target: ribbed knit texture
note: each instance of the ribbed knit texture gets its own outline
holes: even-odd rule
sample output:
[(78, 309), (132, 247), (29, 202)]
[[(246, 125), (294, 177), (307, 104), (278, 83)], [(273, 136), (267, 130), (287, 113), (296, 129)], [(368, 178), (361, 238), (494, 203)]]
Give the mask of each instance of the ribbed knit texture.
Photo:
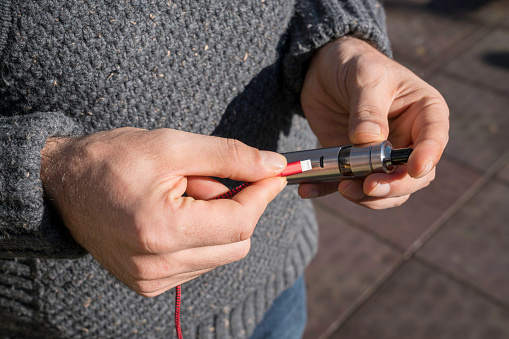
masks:
[(7, 41), (7, 36), (12, 22), (11, 9), (11, 5), (10, 0), (0, 0), (0, 55), (1, 55), (6, 45)]
[[(303, 117), (299, 114), (298, 95), (309, 57), (313, 50), (346, 33), (368, 39), (388, 54), (388, 43), (383, 31), (383, 14), (375, 1), (338, 2), (333, 0), (277, 1), (248, 0), (241, 2), (194, 0), (154, 2), (146, 0), (106, 1), (27, 0), (14, 2), (0, 1), (0, 254), (0, 337), (63, 338), (175, 338), (173, 320), (173, 290), (151, 299), (143, 298), (123, 286), (72, 240), (59, 219), (44, 203), (40, 179), (40, 152), (49, 136), (75, 136), (125, 126), (153, 129), (163, 127), (238, 139), (257, 148), (283, 152), (315, 147), (315, 139)], [(277, 295), (293, 284), (315, 252), (317, 232), (311, 205), (298, 197), (295, 187), (288, 187), (272, 202), (260, 220), (253, 235), (251, 251), (244, 260), (218, 268), (182, 286), (182, 321), (185, 338), (245, 338), (249, 336)]]

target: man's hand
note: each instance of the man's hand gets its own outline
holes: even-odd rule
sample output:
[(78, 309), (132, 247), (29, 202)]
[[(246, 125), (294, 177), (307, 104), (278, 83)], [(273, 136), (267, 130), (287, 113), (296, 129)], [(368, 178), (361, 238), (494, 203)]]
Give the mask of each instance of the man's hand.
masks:
[(448, 141), (448, 108), (442, 96), (434, 89), (407, 69), (383, 55), (367, 43), (357, 39), (346, 37), (337, 40), (321, 48), (313, 57), (308, 70), (301, 95), (302, 107), (311, 127), (323, 147), (329, 147), (350, 144), (364, 144), (387, 139), (397, 148), (410, 147), (415, 148), (407, 165), (399, 168), (392, 174), (373, 174), (363, 181), (351, 180), (336, 183), (300, 185), (299, 194), (305, 199), (329, 194), (337, 190), (348, 199), (364, 206), (376, 209), (397, 206), (407, 200), (410, 194), (428, 185), (434, 178), (436, 165)]
[[(194, 278), (219, 266), (239, 260), (246, 256), (250, 248), (250, 237), (258, 220), (268, 204), (285, 186), (287, 179), (276, 177), (286, 165), (286, 159), (277, 153), (260, 151), (234, 140), (205, 136), (165, 129), (150, 131), (128, 128), (122, 128), (75, 139), (70, 138), (50, 139), (43, 150), (41, 176), (46, 196), (53, 202), (74, 238), (114, 275), (132, 289), (143, 296), (156, 296), (173, 287)], [(254, 183), (230, 200), (208, 200), (228, 190), (225, 186), (208, 176), (225, 177)]]

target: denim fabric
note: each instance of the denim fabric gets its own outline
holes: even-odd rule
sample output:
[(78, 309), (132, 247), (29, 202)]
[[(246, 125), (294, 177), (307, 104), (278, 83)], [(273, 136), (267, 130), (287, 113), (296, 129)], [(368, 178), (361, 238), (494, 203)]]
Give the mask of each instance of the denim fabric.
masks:
[(294, 285), (286, 290), (279, 296), (276, 299), (265, 315), (261, 323), (256, 328), (250, 339), (297, 339), (301, 338), (305, 329), (307, 317), (306, 292), (304, 277), (302, 276), (296, 280)]

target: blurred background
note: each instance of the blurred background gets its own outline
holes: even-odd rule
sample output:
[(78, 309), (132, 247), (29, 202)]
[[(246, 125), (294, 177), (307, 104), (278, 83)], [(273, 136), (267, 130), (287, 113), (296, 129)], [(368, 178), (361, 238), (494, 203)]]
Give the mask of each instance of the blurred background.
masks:
[(435, 181), (427, 188), (415, 194), (402, 207), (381, 211), (371, 211), (357, 206), (336, 195), (318, 199), (316, 205), (320, 227), (320, 251), (306, 272), (309, 319), (305, 339), (318, 338), (413, 338), (509, 338), (509, 0), (384, 0), (388, 28), (394, 51), (394, 58), (438, 89), (448, 102), (451, 113), (450, 142), (438, 167)]

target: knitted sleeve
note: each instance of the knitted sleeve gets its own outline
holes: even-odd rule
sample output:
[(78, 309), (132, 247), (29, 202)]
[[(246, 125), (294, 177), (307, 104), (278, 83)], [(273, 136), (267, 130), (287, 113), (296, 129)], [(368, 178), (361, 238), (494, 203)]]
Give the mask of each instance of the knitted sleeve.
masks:
[(356, 37), (369, 42), (385, 54), (391, 57), (390, 43), (386, 32), (384, 11), (380, 3), (375, 0), (297, 0), (294, 17), (289, 28), (287, 51), (283, 58), (283, 73), (285, 84), (285, 93), (292, 106), (300, 108), (300, 93), (309, 60), (314, 51), (331, 41), (340, 37), (348, 35)]
[(41, 151), (45, 144), (47, 139), (53, 136), (75, 136), (79, 134), (79, 128), (73, 120), (60, 113), (38, 113), (20, 116), (2, 116), (6, 112), (0, 112), (0, 257), (40, 257), (67, 258), (76, 257), (84, 254), (85, 250), (75, 242), (56, 214), (44, 200), (40, 177)]

